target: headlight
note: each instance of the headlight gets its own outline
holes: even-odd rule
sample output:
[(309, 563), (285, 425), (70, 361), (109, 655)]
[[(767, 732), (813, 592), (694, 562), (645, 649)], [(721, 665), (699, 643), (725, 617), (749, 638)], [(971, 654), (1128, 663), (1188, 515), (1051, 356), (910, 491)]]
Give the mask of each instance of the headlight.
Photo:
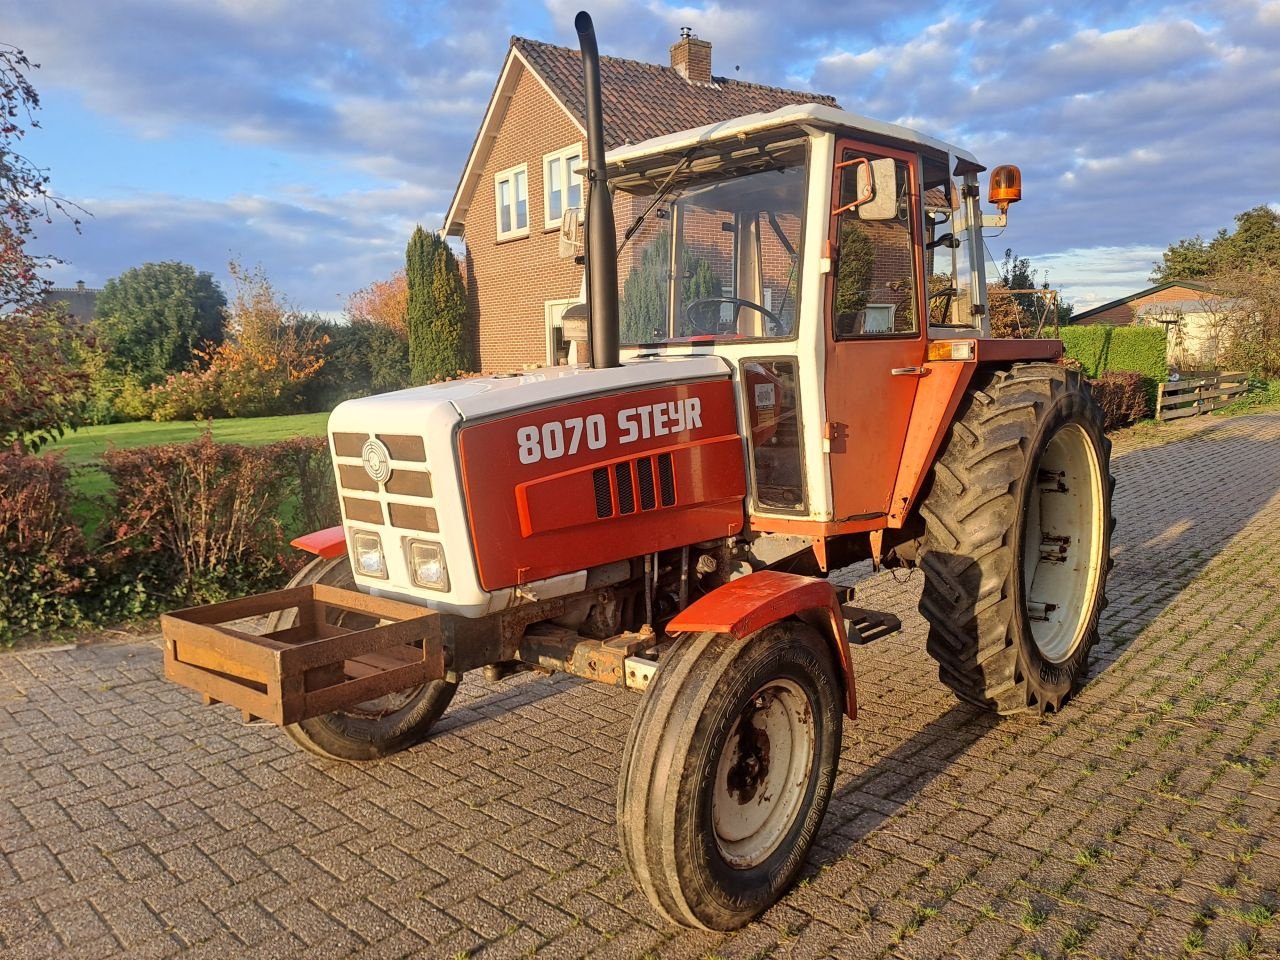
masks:
[(443, 548), (440, 544), (428, 541), (410, 540), (408, 544), (408, 562), (412, 579), (415, 584), (425, 588), (442, 591), (448, 591), (448, 576)]
[(383, 579), (387, 579), (387, 570), (379, 535), (375, 533), (357, 531), (353, 531), (352, 541), (355, 560), (356, 574)]

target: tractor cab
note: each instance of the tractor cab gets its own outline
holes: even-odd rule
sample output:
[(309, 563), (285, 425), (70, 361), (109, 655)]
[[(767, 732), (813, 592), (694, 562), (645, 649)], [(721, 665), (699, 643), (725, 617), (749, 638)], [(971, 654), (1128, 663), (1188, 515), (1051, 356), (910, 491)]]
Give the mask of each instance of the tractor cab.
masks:
[[(914, 410), (935, 363), (975, 360), (976, 340), (988, 335), (978, 174), (985, 169), (967, 152), (908, 130), (819, 105), (805, 105), (717, 124), (615, 150), (605, 158), (621, 240), (618, 260), (621, 343), (631, 357), (713, 353), (732, 366), (749, 460), (751, 528), (759, 532), (831, 535), (901, 525), (910, 499), (924, 464), (903, 461)], [(1018, 198), (1016, 167), (998, 169), (1002, 207)]]

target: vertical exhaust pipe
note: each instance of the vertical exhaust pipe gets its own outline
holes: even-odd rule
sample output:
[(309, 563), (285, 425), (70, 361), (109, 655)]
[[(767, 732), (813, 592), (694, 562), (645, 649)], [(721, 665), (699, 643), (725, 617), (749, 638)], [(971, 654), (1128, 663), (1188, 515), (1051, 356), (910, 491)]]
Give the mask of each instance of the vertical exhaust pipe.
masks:
[(606, 176), (598, 49), (591, 16), (584, 11), (578, 13), (575, 20), (582, 56), (586, 102), (586, 122), (588, 146), (588, 180), (590, 187), (587, 223), (587, 254), (586, 259), (589, 309), (589, 354), (592, 368), (619, 367), (619, 317), (616, 242), (616, 228)]

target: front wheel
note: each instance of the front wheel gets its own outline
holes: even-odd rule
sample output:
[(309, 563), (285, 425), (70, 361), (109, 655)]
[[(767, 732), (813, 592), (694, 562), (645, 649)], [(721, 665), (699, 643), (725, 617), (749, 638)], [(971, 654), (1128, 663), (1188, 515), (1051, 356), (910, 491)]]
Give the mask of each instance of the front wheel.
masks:
[(843, 694), (827, 643), (813, 628), (782, 621), (743, 639), (709, 632), (683, 637), (666, 655), (635, 717), (623, 759), (617, 811), (621, 845), (630, 872), (655, 909), (672, 923), (717, 930), (741, 927), (779, 899), (798, 874), (826, 811), (839, 757)]
[[(458, 686), (457, 679), (443, 678), (390, 694), (352, 707), (284, 726), (285, 732), (293, 741), (311, 753), (330, 759), (349, 761), (369, 761), (384, 758), (422, 741), (450, 703)], [(290, 587), (318, 584), (354, 590), (355, 584), (348, 557), (343, 555), (329, 560), (317, 558), (297, 574), (290, 583)], [(330, 610), (330, 622), (351, 629), (363, 629), (377, 625), (376, 618), (347, 611)], [(295, 610), (274, 612), (267, 624), (267, 633), (290, 627), (296, 618)]]

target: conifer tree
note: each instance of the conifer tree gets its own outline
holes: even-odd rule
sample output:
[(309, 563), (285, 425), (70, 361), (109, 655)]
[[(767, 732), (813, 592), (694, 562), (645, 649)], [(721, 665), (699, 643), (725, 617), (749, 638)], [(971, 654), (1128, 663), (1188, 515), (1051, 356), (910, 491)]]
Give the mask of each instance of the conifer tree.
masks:
[(408, 320), (411, 375), (414, 383), (423, 384), (446, 379), (470, 368), (470, 361), (466, 327), (467, 303), (459, 265), (448, 245), (439, 234), (426, 232), (419, 224), (411, 237), (406, 250), (406, 278), (408, 286)]

